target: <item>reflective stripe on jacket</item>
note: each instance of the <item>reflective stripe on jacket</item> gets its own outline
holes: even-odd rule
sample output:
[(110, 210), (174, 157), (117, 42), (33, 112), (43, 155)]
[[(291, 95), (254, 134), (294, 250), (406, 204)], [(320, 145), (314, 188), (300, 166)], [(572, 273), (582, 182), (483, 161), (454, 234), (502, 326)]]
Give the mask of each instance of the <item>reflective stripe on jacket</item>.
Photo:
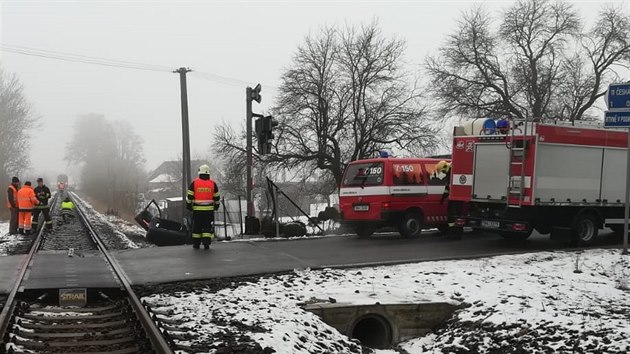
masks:
[(36, 197), (33, 189), (29, 186), (23, 186), (18, 192), (17, 194), (18, 206), (20, 210), (30, 210), (34, 208), (34, 205), (38, 204), (38, 201)]
[(214, 205), (220, 202), (220, 197), (216, 183), (211, 179), (205, 180), (197, 177), (191, 184), (187, 192), (186, 204), (192, 204), (192, 211), (214, 211)]
[(18, 208), (17, 196), (18, 192), (17, 188), (12, 184), (10, 184), (7, 191), (7, 208)]

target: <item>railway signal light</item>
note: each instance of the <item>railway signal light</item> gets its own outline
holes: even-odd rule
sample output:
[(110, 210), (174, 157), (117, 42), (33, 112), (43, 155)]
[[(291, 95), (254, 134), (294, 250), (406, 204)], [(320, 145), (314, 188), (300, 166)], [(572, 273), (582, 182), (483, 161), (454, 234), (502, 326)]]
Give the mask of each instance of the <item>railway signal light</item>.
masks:
[(278, 121), (274, 120), (272, 116), (265, 116), (254, 114), (254, 116), (258, 117), (255, 122), (255, 132), (257, 137), (259, 154), (263, 155), (271, 153), (272, 140), (274, 139), (273, 128), (279, 125)]
[(256, 101), (257, 103), (261, 103), (262, 99), (262, 97), (260, 93), (261, 91), (261, 84), (257, 84), (254, 89), (250, 89), (250, 100)]

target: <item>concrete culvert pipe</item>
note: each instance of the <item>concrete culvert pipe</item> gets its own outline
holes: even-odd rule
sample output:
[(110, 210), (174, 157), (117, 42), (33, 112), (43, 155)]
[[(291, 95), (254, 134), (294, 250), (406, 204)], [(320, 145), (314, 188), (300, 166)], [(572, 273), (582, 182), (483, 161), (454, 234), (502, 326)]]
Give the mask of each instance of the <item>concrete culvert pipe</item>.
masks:
[(365, 346), (376, 349), (381, 349), (388, 348), (392, 343), (392, 330), (390, 324), (383, 316), (375, 314), (369, 314), (358, 319), (351, 330), (351, 338), (357, 339)]

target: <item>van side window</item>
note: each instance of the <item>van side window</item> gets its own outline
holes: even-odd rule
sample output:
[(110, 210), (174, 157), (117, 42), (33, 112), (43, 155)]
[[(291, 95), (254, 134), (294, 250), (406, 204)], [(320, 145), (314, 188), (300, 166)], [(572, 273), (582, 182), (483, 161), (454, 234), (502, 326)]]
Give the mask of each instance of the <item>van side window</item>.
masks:
[(426, 163), (425, 168), (429, 177), (428, 178), (428, 185), (435, 186), (446, 186), (449, 182), (448, 177), (445, 173), (441, 172), (437, 172), (436, 167), (437, 163)]
[(420, 164), (412, 163), (406, 163), (408, 164), (400, 163), (401, 164), (396, 163), (392, 165), (393, 183), (395, 185), (424, 185), (425, 177)]
[(379, 185), (383, 183), (384, 167), (382, 162), (376, 162), (374, 163), (357, 163), (348, 165), (344, 174), (343, 183), (344, 186), (363, 186)]

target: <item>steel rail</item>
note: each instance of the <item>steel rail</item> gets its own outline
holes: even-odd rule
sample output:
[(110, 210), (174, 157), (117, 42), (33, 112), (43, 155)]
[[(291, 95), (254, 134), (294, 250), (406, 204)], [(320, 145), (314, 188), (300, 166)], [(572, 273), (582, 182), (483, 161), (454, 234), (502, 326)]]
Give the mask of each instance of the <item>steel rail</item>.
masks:
[(93, 229), (87, 217), (77, 202), (78, 198), (75, 193), (70, 192), (71, 199), (75, 202), (77, 213), (88, 230), (93, 240), (109, 264), (121, 283), (129, 297), (130, 303), (149, 339), (155, 352), (159, 354), (170, 354), (174, 353), (167, 342), (164, 338), (160, 330), (152, 319), (150, 314), (146, 310), (132, 288), (130, 280), (116, 259), (110, 255), (97, 232)]
[[(34, 255), (40, 247), (43, 239), (43, 232), (46, 226), (42, 224), (42, 225), (38, 232), (35, 239), (32, 244), (28, 253), (20, 268), (14, 285), (6, 300), (5, 304), (0, 315), (0, 343), (3, 343), (3, 339), (13, 312), (15, 308), (15, 298), (18, 292), (26, 274), (31, 264)], [(61, 192), (57, 192), (51, 200), (50, 206), (54, 206)]]

